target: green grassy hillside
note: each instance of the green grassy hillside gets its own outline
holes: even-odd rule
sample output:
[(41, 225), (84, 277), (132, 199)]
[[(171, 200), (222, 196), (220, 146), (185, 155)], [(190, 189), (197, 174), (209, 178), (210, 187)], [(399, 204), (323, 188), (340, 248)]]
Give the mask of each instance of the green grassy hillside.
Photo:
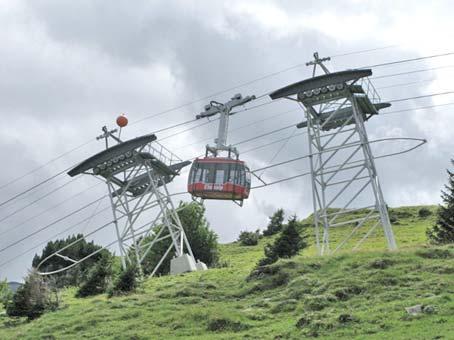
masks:
[[(197, 339), (298, 339), (317, 336), (328, 339), (454, 339), (454, 247), (429, 247), (425, 245), (425, 230), (433, 223), (434, 215), (422, 219), (418, 215), (419, 207), (405, 207), (392, 210), (395, 234), (401, 250), (391, 253), (383, 251), (383, 239), (379, 229), (360, 251), (349, 252), (350, 243), (344, 251), (332, 256), (322, 258), (314, 256), (314, 248), (307, 249), (301, 255), (286, 261), (280, 261), (264, 270), (249, 276), (256, 262), (263, 254), (263, 245), (272, 240), (264, 237), (258, 246), (247, 247), (234, 243), (222, 245), (222, 261), (226, 267), (179, 276), (155, 278), (146, 281), (141, 292), (127, 296), (108, 299), (105, 295), (83, 299), (74, 299), (74, 289), (64, 290), (62, 308), (31, 322), (0, 316), (0, 339), (106, 339), (170, 339), (174, 338)], [(415, 316), (408, 316), (404, 308), (417, 304), (426, 305), (425, 312)], [(347, 229), (337, 229), (331, 237), (340, 239), (348, 233)], [(434, 212), (436, 207), (428, 207)]]

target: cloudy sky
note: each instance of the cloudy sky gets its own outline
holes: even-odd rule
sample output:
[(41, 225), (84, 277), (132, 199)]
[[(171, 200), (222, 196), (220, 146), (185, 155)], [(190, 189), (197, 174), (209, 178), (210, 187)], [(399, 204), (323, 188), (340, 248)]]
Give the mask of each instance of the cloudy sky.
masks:
[[(130, 138), (191, 119), (211, 100), (226, 101), (237, 92), (257, 96), (310, 76), (311, 70), (303, 65), (317, 50), (321, 56), (334, 56), (327, 65), (332, 71), (454, 51), (453, 4), (448, 1), (411, 1), (373, 1), (164, 1), (8, 1), (0, 3), (0, 153), (3, 165), (0, 171), (0, 198), (2, 202), (35, 184), (101, 150), (104, 145), (94, 140), (103, 125), (114, 126), (115, 118), (121, 113), (127, 114), (131, 124), (123, 132), (123, 138)], [(439, 203), (439, 191), (445, 182), (453, 147), (450, 124), (454, 124), (453, 105), (417, 111), (420, 107), (454, 102), (454, 96), (444, 95), (399, 102), (387, 111), (414, 109), (373, 119), (366, 124), (371, 139), (400, 136), (426, 138), (429, 144), (409, 154), (376, 161), (385, 197), (390, 206)], [(104, 194), (106, 188), (88, 177), (66, 184), (69, 178), (63, 175), (0, 208), (0, 247), (3, 248)], [(310, 213), (312, 205), (309, 177), (254, 191), (242, 209), (227, 202), (206, 202), (207, 218), (222, 242), (234, 241), (240, 230), (252, 230), (265, 225), (270, 214), (279, 207), (284, 207), (287, 213), (304, 217)], [(430, 68), (436, 70), (372, 79), (384, 101), (454, 90), (454, 57), (447, 56), (374, 69), (374, 77)], [(231, 118), (229, 141), (233, 143), (303, 120), (303, 114), (296, 105), (282, 100), (237, 114)], [(102, 202), (1, 252), (0, 278), (20, 280), (30, 265), (33, 254), (42, 248), (41, 244), (77, 221), (101, 210), (105, 206)], [(204, 152), (204, 145), (217, 134), (216, 122), (169, 138), (165, 137), (190, 127), (184, 126), (158, 134), (158, 139), (183, 159), (189, 159)], [(306, 136), (291, 138), (278, 156), (273, 157), (283, 143), (245, 153), (243, 157), (252, 169), (305, 154), (307, 150)], [(269, 182), (308, 170), (305, 160), (268, 171), (263, 175)], [(289, 129), (241, 145), (240, 152), (289, 136), (295, 131)], [(111, 218), (109, 210), (65, 233), (88, 232)], [(396, 142), (387, 142), (373, 147), (376, 154), (398, 151), (407, 146)], [(90, 143), (11, 184), (12, 180), (86, 142)], [(97, 242), (105, 244), (115, 239), (112, 229), (95, 236)], [(170, 186), (173, 193), (185, 190), (186, 179), (184, 174)], [(291, 69), (238, 88), (236, 86), (291, 68)], [(264, 97), (248, 106), (271, 102)], [(352, 53), (376, 48), (373, 52)]]

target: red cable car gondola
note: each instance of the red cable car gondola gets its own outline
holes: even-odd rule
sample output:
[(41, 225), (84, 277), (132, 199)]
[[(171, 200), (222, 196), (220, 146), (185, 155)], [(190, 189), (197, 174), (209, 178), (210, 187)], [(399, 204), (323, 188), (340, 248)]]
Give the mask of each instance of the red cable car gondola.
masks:
[(249, 169), (243, 161), (225, 157), (206, 157), (202, 158), (197, 158), (193, 163), (189, 174), (188, 183), (188, 191), (192, 196), (204, 199), (231, 200), (241, 201), (249, 197), (251, 182), (251, 177)]
[[(219, 114), (220, 118), (218, 136), (215, 140), (216, 146), (206, 146), (206, 153), (204, 158), (196, 158), (192, 165), (188, 179), (188, 191), (194, 198), (222, 200), (230, 200), (242, 205), (244, 199), (249, 197), (251, 186), (251, 174), (249, 169), (244, 162), (238, 159), (238, 152), (235, 147), (227, 144), (228, 121), (232, 108), (242, 105), (250, 101), (255, 99), (255, 96), (250, 96), (243, 98), (240, 93), (231, 98), (231, 100), (224, 104), (212, 100), (210, 104), (205, 106), (205, 111), (196, 116), (197, 119), (206, 118)], [(228, 153), (228, 157), (221, 157), (220, 153)]]

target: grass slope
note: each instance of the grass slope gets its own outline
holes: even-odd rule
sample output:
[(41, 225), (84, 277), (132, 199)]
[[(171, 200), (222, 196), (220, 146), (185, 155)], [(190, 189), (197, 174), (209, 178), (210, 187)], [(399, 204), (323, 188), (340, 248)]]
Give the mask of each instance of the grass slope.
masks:
[[(222, 259), (228, 266), (179, 276), (148, 279), (142, 291), (128, 296), (109, 299), (105, 296), (82, 299), (74, 298), (75, 289), (69, 289), (63, 292), (63, 307), (32, 322), (0, 317), (0, 339), (113, 339), (171, 339), (175, 338), (196, 339), (298, 339), (317, 336), (328, 339), (454, 339), (454, 247), (425, 247), (425, 231), (433, 222), (433, 215), (426, 218), (418, 218), (419, 206), (394, 209), (392, 213), (397, 220), (394, 227), (400, 250), (392, 253), (383, 251), (383, 239), (379, 230), (364, 245), (363, 249), (357, 252), (345, 251), (329, 257), (315, 257), (313, 248), (290, 260), (281, 261), (249, 277), (254, 265), (263, 254), (263, 245), (272, 240), (264, 237), (258, 246), (246, 247), (234, 243), (221, 246)], [(404, 308), (417, 304), (428, 306), (425, 313), (414, 316), (407, 315)], [(344, 228), (334, 231), (332, 237), (339, 239), (346, 236), (351, 228)]]

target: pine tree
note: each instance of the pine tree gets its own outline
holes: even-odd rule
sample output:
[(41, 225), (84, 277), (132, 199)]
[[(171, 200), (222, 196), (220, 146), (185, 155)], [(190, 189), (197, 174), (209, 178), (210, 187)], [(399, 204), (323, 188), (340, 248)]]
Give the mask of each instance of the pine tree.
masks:
[(136, 265), (129, 265), (126, 269), (122, 270), (108, 293), (109, 297), (122, 295), (127, 294), (134, 291), (138, 288), (139, 284), (139, 271)]
[(111, 256), (105, 255), (88, 271), (87, 279), (83, 281), (81, 285), (76, 294), (76, 297), (84, 297), (105, 293), (111, 280), (112, 274), (112, 260)]
[(279, 236), (272, 245), (267, 245), (265, 248), (265, 257), (259, 261), (258, 266), (262, 266), (271, 264), (275, 262), (280, 258), (289, 258), (298, 254), (300, 251), (308, 246), (307, 237), (305, 230), (300, 231), (301, 226), (298, 222), (296, 216), (292, 216), (289, 220), (287, 225), (283, 229)]
[[(447, 185), (445, 185), (445, 190), (442, 190), (441, 199), (442, 197), (443, 204), (439, 206), (437, 213), (437, 218), (436, 223), (427, 233), (430, 240), (434, 243), (439, 244), (443, 244), (454, 243), (454, 172), (447, 170), (448, 175), (449, 179)], [(451, 160), (452, 164), (454, 165), (454, 160)]]
[(306, 238), (301, 236), (298, 230), (298, 222), (295, 215), (289, 220), (287, 225), (283, 229), (281, 234), (274, 244), (274, 250), (276, 255), (281, 258), (288, 258), (297, 255), (301, 249), (307, 247)]
[(268, 225), (266, 230), (263, 231), (263, 235), (266, 236), (270, 236), (278, 233), (282, 230), (283, 226), (284, 216), (284, 211), (283, 209), (279, 209), (270, 217), (270, 221)]

